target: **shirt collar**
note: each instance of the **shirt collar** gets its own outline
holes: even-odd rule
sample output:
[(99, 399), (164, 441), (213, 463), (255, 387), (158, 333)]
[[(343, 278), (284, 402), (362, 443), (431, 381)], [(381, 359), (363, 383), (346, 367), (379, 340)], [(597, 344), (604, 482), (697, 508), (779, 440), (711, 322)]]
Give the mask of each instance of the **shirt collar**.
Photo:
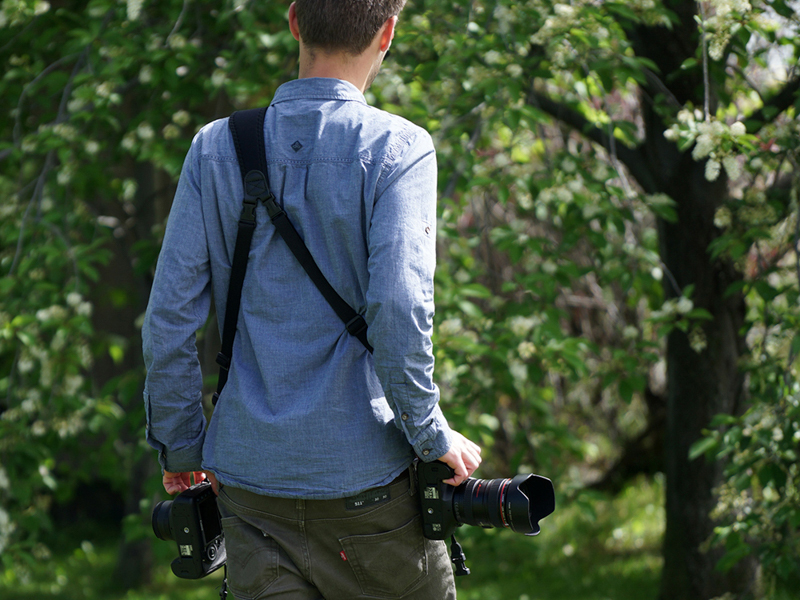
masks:
[(331, 78), (303, 78), (287, 82), (279, 87), (273, 99), (272, 104), (293, 100), (308, 99), (355, 101), (367, 105), (366, 99), (363, 94), (351, 83), (343, 80)]

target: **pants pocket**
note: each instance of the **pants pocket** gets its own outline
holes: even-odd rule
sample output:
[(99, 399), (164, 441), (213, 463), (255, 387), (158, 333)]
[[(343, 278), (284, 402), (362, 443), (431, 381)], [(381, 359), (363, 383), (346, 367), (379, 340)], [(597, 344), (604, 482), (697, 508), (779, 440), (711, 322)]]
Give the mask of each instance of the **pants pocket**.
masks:
[(237, 600), (258, 600), (270, 585), (279, 577), (279, 549), (277, 543), (261, 531), (236, 516), (227, 516), (222, 518), (222, 524), (225, 540), (229, 573), (229, 586)]
[(400, 528), (383, 533), (366, 535), (356, 535), (340, 538), (340, 542), (344, 552), (364, 595), (386, 599), (400, 597), (413, 588), (428, 574), (428, 564), (420, 516), (415, 516), (412, 520)]

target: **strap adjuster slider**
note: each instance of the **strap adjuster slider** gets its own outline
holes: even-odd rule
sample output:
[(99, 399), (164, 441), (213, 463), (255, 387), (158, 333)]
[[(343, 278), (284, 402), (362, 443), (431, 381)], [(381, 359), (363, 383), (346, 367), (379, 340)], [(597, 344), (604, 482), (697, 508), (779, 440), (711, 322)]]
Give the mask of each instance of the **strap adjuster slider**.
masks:
[(227, 356), (221, 352), (216, 356), (216, 362), (219, 366), (227, 371), (230, 367), (231, 359)]
[(362, 315), (356, 315), (346, 324), (346, 328), (348, 332), (352, 335), (356, 336), (363, 331), (367, 329), (367, 324), (365, 320)]

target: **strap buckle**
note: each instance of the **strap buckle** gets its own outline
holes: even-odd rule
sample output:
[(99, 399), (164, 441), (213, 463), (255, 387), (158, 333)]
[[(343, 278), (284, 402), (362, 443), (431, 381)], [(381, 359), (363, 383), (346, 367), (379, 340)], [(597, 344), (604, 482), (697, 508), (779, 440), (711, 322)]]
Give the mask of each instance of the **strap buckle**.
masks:
[(268, 215), (273, 222), (278, 218), (285, 213), (281, 207), (276, 203), (274, 195), (270, 192), (268, 197), (264, 198), (263, 201), (267, 209)]
[(243, 225), (254, 225), (256, 221), (256, 205), (257, 207), (256, 199), (246, 197), (243, 201), (242, 210), (239, 223)]

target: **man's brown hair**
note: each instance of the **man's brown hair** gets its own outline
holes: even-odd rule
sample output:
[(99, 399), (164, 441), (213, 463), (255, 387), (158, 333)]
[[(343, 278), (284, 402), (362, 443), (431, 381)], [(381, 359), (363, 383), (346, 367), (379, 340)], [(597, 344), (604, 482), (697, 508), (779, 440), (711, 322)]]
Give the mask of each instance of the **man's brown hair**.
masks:
[(294, 0), (301, 40), (308, 48), (326, 51), (345, 51), (352, 55), (358, 55), (365, 51), (381, 28), (388, 19), (399, 14), (407, 0)]

